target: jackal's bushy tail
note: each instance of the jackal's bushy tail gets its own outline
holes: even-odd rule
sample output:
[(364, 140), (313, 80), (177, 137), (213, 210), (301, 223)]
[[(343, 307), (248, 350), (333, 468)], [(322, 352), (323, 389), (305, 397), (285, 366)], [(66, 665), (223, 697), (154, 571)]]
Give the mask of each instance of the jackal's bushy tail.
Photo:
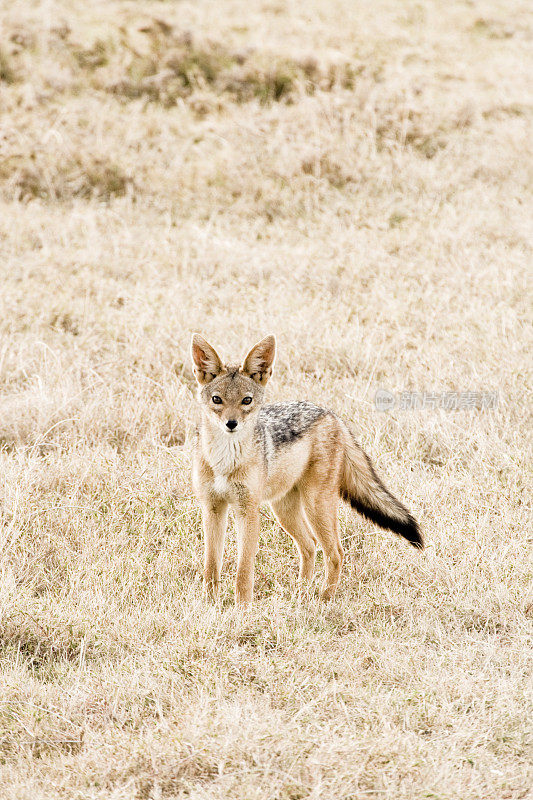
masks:
[(389, 529), (405, 538), (415, 547), (423, 548), (423, 539), (418, 524), (406, 507), (389, 492), (378, 477), (368, 456), (348, 432), (346, 439), (344, 463), (341, 473), (340, 492), (342, 499), (350, 503), (353, 508), (371, 521), (384, 528)]

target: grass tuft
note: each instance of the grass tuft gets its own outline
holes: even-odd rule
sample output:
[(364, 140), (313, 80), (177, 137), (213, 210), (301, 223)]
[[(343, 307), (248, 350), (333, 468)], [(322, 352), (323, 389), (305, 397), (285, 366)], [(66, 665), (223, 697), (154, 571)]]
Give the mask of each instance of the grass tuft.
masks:
[(11, 64), (11, 61), (7, 54), (0, 48), (0, 81), (1, 81), (7, 84), (11, 84), (15, 82), (16, 78), (15, 71)]
[(0, 166), (0, 186), (8, 196), (14, 196), (24, 200), (35, 198), (45, 200), (66, 201), (74, 198), (93, 199), (108, 201), (112, 198), (124, 196), (133, 183), (132, 178), (118, 165), (107, 158), (82, 155), (76, 157), (49, 163), (48, 155), (44, 152), (34, 154), (30, 159), (20, 156), (7, 159)]

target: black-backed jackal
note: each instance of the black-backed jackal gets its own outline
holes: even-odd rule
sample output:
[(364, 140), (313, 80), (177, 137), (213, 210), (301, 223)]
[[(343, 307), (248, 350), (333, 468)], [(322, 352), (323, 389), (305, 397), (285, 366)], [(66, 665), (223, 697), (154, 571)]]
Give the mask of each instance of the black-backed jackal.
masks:
[(325, 580), (321, 594), (323, 600), (332, 598), (338, 585), (343, 559), (337, 511), (340, 497), (373, 522), (402, 536), (418, 549), (424, 546), (417, 522), (407, 509), (385, 487), (377, 475), (369, 458), (354, 438), (344, 421), (330, 411), (307, 402), (292, 402), (263, 405), (265, 387), (271, 375), (275, 354), (275, 337), (269, 335), (253, 347), (241, 364), (226, 365), (207, 341), (197, 333), (192, 336), (192, 358), (202, 412), (193, 465), (193, 487), (202, 504), (205, 544), (204, 583), (209, 595), (216, 597), (218, 592), (229, 504), (233, 507), (237, 532), (238, 563), (236, 581), (236, 601), (243, 604), (251, 603), (254, 580), (254, 562), (258, 546), (260, 524), (259, 509), (262, 502), (269, 502), (282, 528), (294, 539), (300, 554), (299, 578), (303, 583), (312, 577), (317, 542), (323, 548), (325, 562)]

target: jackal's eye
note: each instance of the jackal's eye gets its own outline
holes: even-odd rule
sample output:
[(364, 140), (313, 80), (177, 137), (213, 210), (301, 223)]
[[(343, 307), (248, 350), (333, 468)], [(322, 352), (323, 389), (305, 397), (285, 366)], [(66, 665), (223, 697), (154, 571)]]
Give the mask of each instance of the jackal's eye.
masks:
[(221, 397), (217, 395), (213, 395), (212, 398), (212, 402), (215, 404), (222, 404), (222, 402), (223, 402)]
[(253, 398), (251, 396), (247, 396), (243, 398), (242, 403), (243, 405), (247, 405), (251, 404)]

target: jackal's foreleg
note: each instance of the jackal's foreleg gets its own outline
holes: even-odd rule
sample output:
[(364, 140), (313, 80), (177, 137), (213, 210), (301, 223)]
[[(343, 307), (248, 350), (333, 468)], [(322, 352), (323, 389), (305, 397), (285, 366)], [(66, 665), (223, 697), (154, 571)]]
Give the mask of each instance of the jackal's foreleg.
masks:
[(251, 603), (253, 595), (255, 557), (257, 553), (260, 527), (259, 507), (249, 504), (244, 508), (235, 509), (235, 518), (237, 533), (237, 543), (238, 559), (235, 591), (236, 595), (236, 602), (241, 605), (247, 605)]
[(204, 534), (204, 588), (208, 596), (212, 599), (218, 598), (220, 577), (224, 547), (224, 543), (227, 521), (228, 505), (224, 502), (217, 503), (206, 503), (202, 509)]

